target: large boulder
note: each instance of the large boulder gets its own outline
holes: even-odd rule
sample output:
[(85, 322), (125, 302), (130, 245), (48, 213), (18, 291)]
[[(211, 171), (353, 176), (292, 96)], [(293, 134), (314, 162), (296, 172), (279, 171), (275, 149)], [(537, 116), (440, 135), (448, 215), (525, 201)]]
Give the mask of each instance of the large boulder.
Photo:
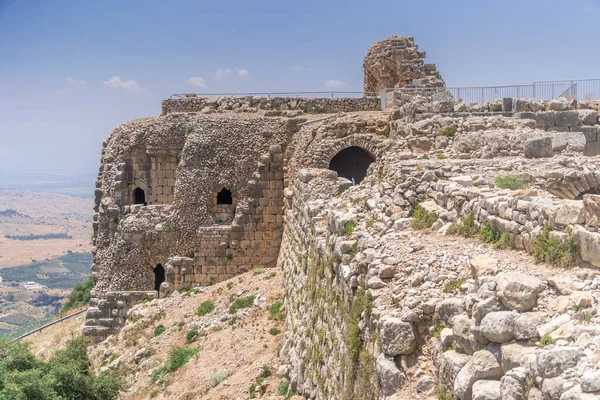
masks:
[(522, 312), (529, 311), (537, 305), (538, 294), (545, 288), (540, 279), (532, 276), (517, 272), (509, 272), (501, 275), (498, 279), (498, 290), (497, 294), (500, 300), (508, 309), (515, 310)]
[(513, 343), (506, 343), (501, 346), (501, 357), (503, 370), (507, 372), (515, 368), (523, 367), (527, 369), (531, 367), (531, 363), (535, 364), (535, 355), (537, 348), (533, 346), (528, 346), (518, 342)]
[(537, 369), (540, 376), (544, 378), (553, 378), (558, 376), (568, 369), (576, 366), (580, 358), (584, 354), (581, 350), (575, 347), (556, 347), (551, 349), (545, 349), (538, 351), (536, 355)]
[(501, 382), (496, 380), (478, 380), (473, 384), (472, 391), (472, 400), (502, 400), (501, 391)]
[(486, 299), (482, 300), (475, 304), (472, 313), (476, 323), (480, 323), (485, 316), (491, 312), (501, 311), (505, 311), (506, 309), (496, 296), (491, 296)]
[(388, 316), (384, 316), (380, 322), (381, 343), (382, 351), (387, 355), (394, 356), (402, 354), (406, 355), (414, 352), (416, 348), (416, 338), (413, 326), (410, 322), (405, 322), (399, 318)]
[(383, 353), (378, 356), (376, 366), (380, 384), (381, 393), (385, 396), (391, 396), (402, 387), (403, 380), (403, 376), (400, 370), (396, 366), (392, 357), (387, 356)]
[(502, 343), (509, 342), (515, 338), (514, 327), (515, 321), (519, 314), (511, 311), (499, 311), (488, 313), (482, 320), (479, 329), (479, 331), (484, 337), (493, 342)]
[(600, 225), (600, 195), (588, 194), (583, 194), (583, 202), (585, 217), (585, 223), (590, 226), (599, 227)]
[(555, 225), (566, 226), (574, 224), (581, 224), (585, 222), (584, 203), (578, 200), (563, 200), (560, 204), (555, 217)]
[(559, 377), (553, 378), (547, 378), (543, 380), (541, 389), (543, 400), (550, 399), (560, 399), (562, 394), (565, 390), (564, 387), (565, 381)]
[(475, 382), (482, 379), (499, 379), (503, 374), (503, 370), (499, 362), (499, 352), (494, 353), (488, 349), (486, 349), (475, 352), (469, 361), (465, 365), (458, 374), (455, 380), (454, 387), (454, 391), (458, 398), (462, 400), (472, 400), (472, 387)]
[(437, 363), (438, 381), (443, 391), (452, 391), (455, 379), (460, 371), (469, 360), (471, 356), (459, 353), (453, 350), (451, 350), (441, 353)]
[(536, 338), (539, 337), (538, 330), (539, 327), (547, 322), (549, 317), (546, 313), (540, 312), (527, 312), (519, 315), (515, 320), (514, 327), (515, 339), (519, 340)]
[(454, 341), (457, 350), (463, 353), (471, 355), (476, 351), (481, 350), (484, 346), (477, 341), (472, 331), (475, 326), (475, 321), (471, 319), (465, 314), (461, 314), (452, 318), (452, 330), (454, 337)]
[(600, 392), (600, 370), (586, 370), (581, 377), (581, 388), (583, 392)]
[(525, 368), (516, 368), (507, 372), (501, 379), (501, 388), (502, 400), (523, 400), (526, 398), (527, 382), (527, 374)]
[(443, 322), (449, 323), (454, 316), (465, 312), (464, 298), (446, 298), (437, 303), (435, 309), (435, 313), (438, 317), (440, 321), (445, 321)]
[(486, 254), (481, 254), (475, 256), (470, 259), (470, 264), (472, 276), (474, 279), (478, 279), (480, 276), (491, 275), (496, 275), (498, 268), (498, 259), (490, 256)]
[(541, 138), (530, 139), (524, 142), (524, 156), (527, 158), (539, 158), (548, 157), (552, 156), (553, 152), (552, 147), (552, 139), (549, 137), (539, 137)]
[(573, 228), (573, 237), (580, 247), (580, 251), (581, 259), (590, 263), (596, 266), (600, 266), (600, 233), (591, 232), (576, 224)]

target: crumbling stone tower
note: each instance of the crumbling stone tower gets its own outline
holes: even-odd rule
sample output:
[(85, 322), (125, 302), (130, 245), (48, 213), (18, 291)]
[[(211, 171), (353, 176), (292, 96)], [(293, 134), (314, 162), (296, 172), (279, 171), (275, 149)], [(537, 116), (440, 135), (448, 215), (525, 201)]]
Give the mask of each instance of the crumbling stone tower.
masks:
[(418, 46), (414, 42), (414, 37), (392, 36), (384, 40), (376, 42), (368, 51), (363, 63), (364, 71), (364, 91), (370, 93), (378, 93), (387, 88), (412, 87), (445, 87), (445, 82), (436, 68), (435, 64), (426, 64), (423, 60), (426, 56), (425, 51), (418, 51)]

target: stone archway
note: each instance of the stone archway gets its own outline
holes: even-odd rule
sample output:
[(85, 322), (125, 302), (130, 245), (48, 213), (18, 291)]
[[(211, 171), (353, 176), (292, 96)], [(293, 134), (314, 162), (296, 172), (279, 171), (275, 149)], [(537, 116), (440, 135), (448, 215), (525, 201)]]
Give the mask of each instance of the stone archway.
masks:
[(331, 160), (328, 168), (338, 173), (338, 176), (345, 178), (353, 182), (353, 184), (360, 184), (366, 176), (369, 166), (375, 161), (375, 157), (371, 153), (359, 146), (352, 146), (339, 151)]

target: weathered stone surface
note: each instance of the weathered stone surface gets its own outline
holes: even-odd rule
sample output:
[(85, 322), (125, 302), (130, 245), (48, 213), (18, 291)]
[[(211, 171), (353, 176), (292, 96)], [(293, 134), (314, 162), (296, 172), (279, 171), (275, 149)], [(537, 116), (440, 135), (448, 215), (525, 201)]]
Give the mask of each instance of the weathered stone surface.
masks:
[(493, 275), (497, 273), (498, 259), (485, 254), (480, 255), (476, 255), (470, 259), (471, 272), (474, 279), (476, 279), (481, 276), (489, 275)]
[(480, 301), (474, 306), (473, 313), (473, 318), (475, 319), (476, 323), (480, 323), (481, 321), (488, 313), (498, 311), (503, 311), (507, 309), (504, 306), (498, 299), (495, 295), (486, 299)]
[(441, 354), (438, 363), (438, 380), (443, 390), (449, 391), (453, 390), (454, 382), (456, 377), (460, 371), (471, 357), (453, 350), (449, 350)]
[(532, 361), (530, 356), (535, 354), (537, 349), (538, 348), (517, 342), (515, 343), (506, 343), (501, 345), (502, 366), (504, 371), (507, 372), (515, 368), (522, 367), (529, 367), (530, 362)]
[(464, 305), (464, 299), (458, 298), (447, 298), (437, 303), (435, 310), (435, 314), (437, 314), (440, 320), (449, 323), (452, 317), (456, 315), (464, 313), (465, 310)]
[(400, 370), (396, 366), (392, 357), (387, 356), (382, 353), (377, 357), (377, 371), (379, 378), (381, 393), (385, 396), (391, 396), (402, 387), (403, 380), (403, 376)]
[(586, 230), (582, 227), (577, 225), (573, 227), (573, 237), (580, 247), (580, 253), (582, 260), (589, 262), (596, 266), (600, 266), (600, 233), (592, 232)]
[(596, 392), (600, 391), (600, 370), (586, 370), (581, 377), (581, 390), (584, 392)]
[(540, 376), (544, 378), (553, 378), (558, 376), (567, 369), (575, 366), (582, 355), (582, 353), (580, 349), (573, 347), (558, 347), (551, 349), (545, 349), (538, 351), (536, 355), (537, 367)]
[(502, 400), (501, 389), (501, 382), (497, 380), (478, 380), (473, 384), (472, 391), (472, 400)]
[(537, 158), (550, 157), (552, 154), (552, 141), (550, 137), (542, 137), (534, 139), (527, 140), (524, 144), (524, 156), (527, 158)]
[(519, 315), (516, 319), (514, 325), (514, 329), (515, 339), (519, 340), (535, 338), (539, 337), (538, 330), (539, 327), (547, 322), (549, 317), (546, 313), (540, 312), (527, 312)]
[(475, 352), (471, 358), (460, 371), (455, 379), (454, 390), (458, 398), (462, 400), (468, 400), (472, 398), (472, 387), (475, 382), (482, 379), (498, 379), (503, 375), (503, 371), (497, 357), (490, 351), (486, 349)]
[(416, 349), (416, 339), (414, 330), (411, 323), (402, 321), (400, 318), (385, 316), (380, 320), (381, 343), (382, 351), (387, 355), (393, 356), (403, 354), (411, 354)]
[(501, 379), (501, 395), (502, 400), (522, 400), (526, 398), (526, 389), (527, 381), (526, 383), (527, 375), (525, 368), (516, 368), (507, 372)]
[(537, 303), (538, 294), (543, 290), (542, 282), (537, 278), (524, 274), (516, 272), (508, 272), (499, 277), (498, 282), (498, 297), (505, 306), (510, 309), (522, 312), (531, 310)]
[(549, 399), (559, 399), (565, 390), (563, 386), (565, 382), (562, 378), (557, 377), (553, 378), (548, 378), (544, 379), (541, 388), (542, 396), (544, 400)]
[(476, 340), (471, 330), (475, 327), (475, 321), (471, 319), (465, 314), (459, 314), (461, 315), (454, 316), (451, 321), (453, 334), (454, 334), (454, 342), (458, 351), (462, 352), (469, 355), (473, 354), (476, 350), (481, 350), (484, 346)]
[(581, 224), (585, 222), (585, 217), (584, 206), (582, 201), (574, 200), (564, 200), (560, 205), (556, 214), (555, 221), (557, 225), (567, 226), (573, 224)]
[(581, 110), (577, 110), (579, 122), (582, 125), (594, 125), (598, 123), (598, 112), (595, 110), (583, 109), (579, 109)]
[(586, 194), (583, 197), (583, 202), (585, 218), (585, 224), (596, 227), (600, 226), (600, 195)]
[(416, 385), (416, 389), (417, 393), (421, 393), (428, 394), (433, 392), (435, 388), (435, 383), (434, 379), (430, 376), (425, 376), (421, 377), (417, 382)]
[(504, 343), (513, 340), (515, 337), (515, 321), (519, 314), (511, 311), (500, 311), (488, 313), (482, 320), (479, 328), (481, 334), (489, 340), (498, 343)]

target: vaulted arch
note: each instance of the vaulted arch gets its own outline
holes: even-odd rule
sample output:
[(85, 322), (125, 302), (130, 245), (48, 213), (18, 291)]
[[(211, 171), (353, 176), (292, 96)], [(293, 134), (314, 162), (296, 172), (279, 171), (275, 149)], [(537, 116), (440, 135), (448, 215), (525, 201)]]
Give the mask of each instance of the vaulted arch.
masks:
[(369, 166), (375, 161), (375, 157), (371, 153), (359, 146), (351, 146), (340, 151), (330, 160), (328, 168), (337, 172), (339, 176), (347, 179), (351, 181), (355, 184), (361, 183), (366, 176)]

